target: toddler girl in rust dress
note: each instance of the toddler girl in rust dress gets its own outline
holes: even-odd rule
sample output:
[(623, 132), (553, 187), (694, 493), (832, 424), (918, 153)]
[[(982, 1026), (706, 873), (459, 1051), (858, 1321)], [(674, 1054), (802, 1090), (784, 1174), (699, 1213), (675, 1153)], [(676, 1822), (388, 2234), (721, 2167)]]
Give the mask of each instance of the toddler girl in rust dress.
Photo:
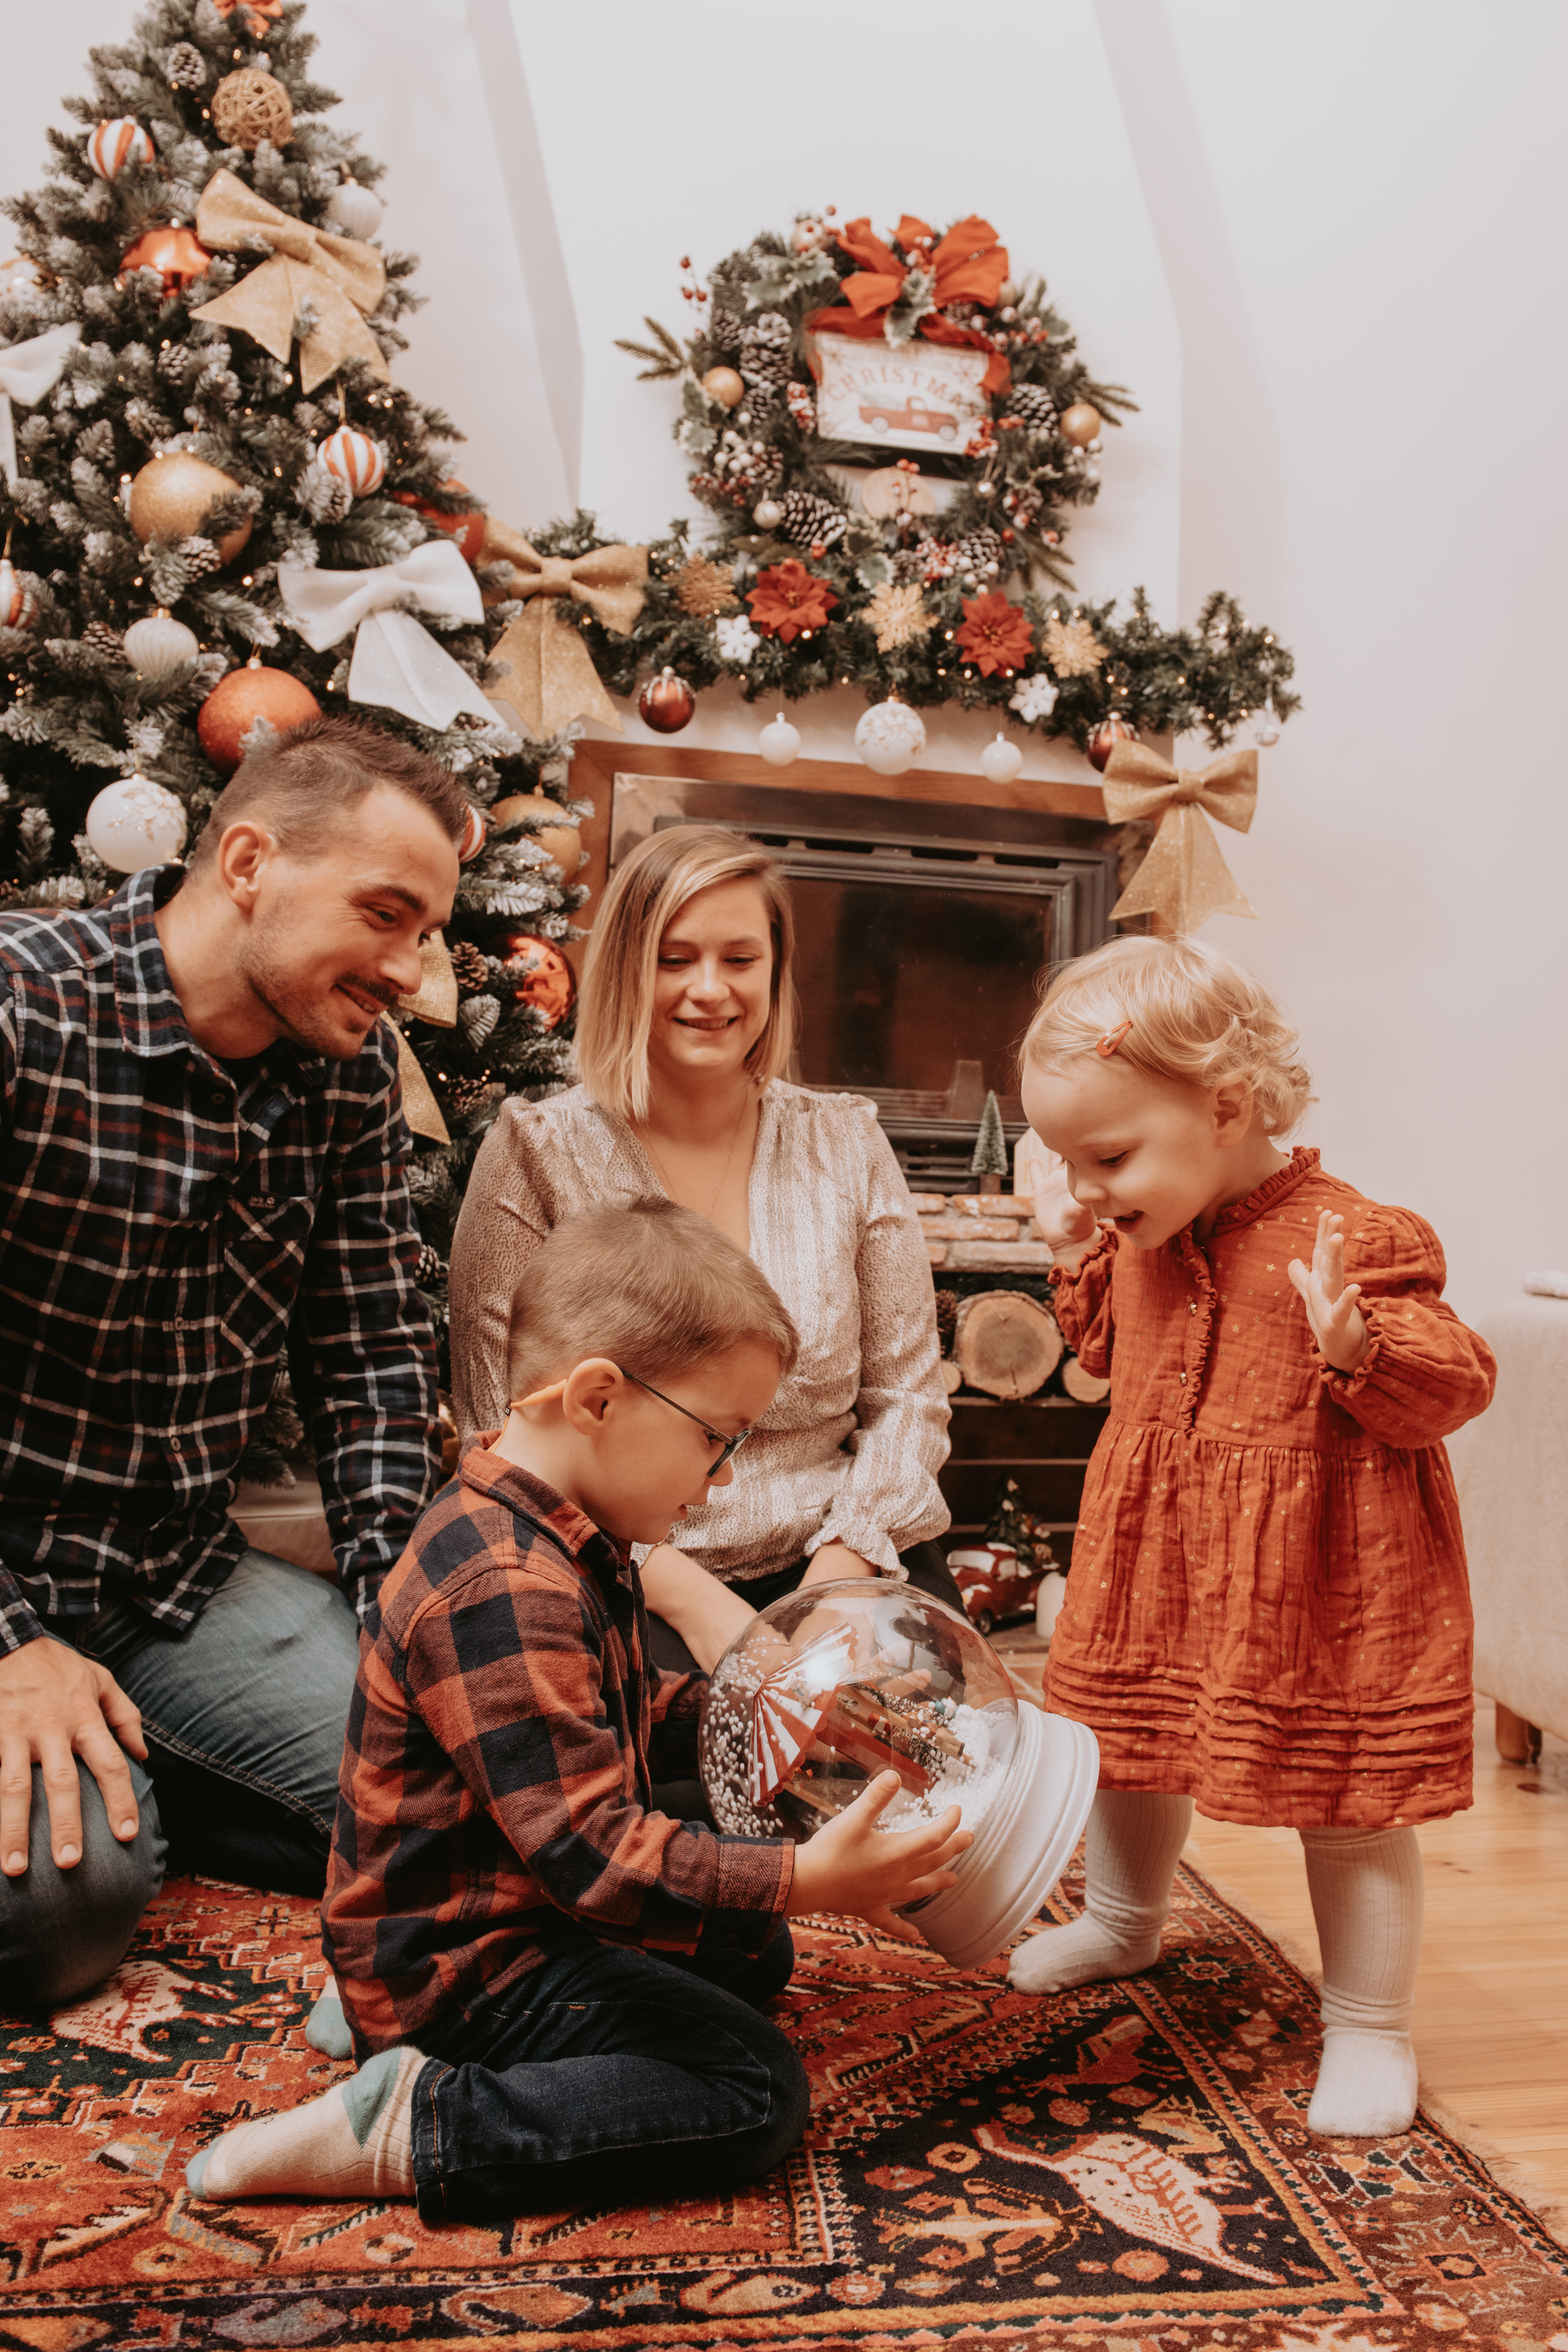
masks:
[(1445, 1260), (1432, 1228), (1410, 1211), (1379, 1205), (1321, 1170), (1317, 1150), (1277, 1149), (1310, 1098), (1294, 1030), (1252, 976), (1205, 943), (1125, 938), (1065, 968), (1052, 983), (1025, 1040), (1023, 1100), (1033, 1129), (1064, 1164), (1036, 1215), (1056, 1252), (1056, 1311), (1085, 1369), (1110, 1377), (1110, 1415), (1089, 1465), (1067, 1597), (1050, 1653), (1049, 1705), (1093, 1727), (1101, 1745), (1101, 1780), (1089, 1830), (1086, 1908), (1077, 1922), (1037, 1935), (1014, 1955), (1012, 1982), (1039, 1991), (1127, 1975), (1152, 1964), (1194, 1802), (1211, 1819), (1300, 1829), (1323, 1960), (1323, 2055), (1308, 2121), (1319, 2133), (1374, 2135), (1408, 2128), (1417, 2095), (1409, 2018), (1421, 1929), (1422, 1873), (1414, 1826), (1469, 1804), (1472, 1737), (1469, 1600), (1456, 1494), (1442, 1439), (1489, 1404), (1496, 1370), (1489, 1350), (1442, 1302)]

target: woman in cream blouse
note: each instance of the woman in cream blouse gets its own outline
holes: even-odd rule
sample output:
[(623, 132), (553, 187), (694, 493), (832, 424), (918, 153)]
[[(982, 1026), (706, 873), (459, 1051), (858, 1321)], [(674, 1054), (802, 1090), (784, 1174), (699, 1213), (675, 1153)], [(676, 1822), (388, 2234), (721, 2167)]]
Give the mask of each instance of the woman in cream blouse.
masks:
[(450, 1291), (455, 1409), (466, 1443), (506, 1419), (507, 1312), (521, 1270), (557, 1221), (591, 1205), (662, 1193), (713, 1220), (752, 1255), (787, 1307), (802, 1336), (799, 1360), (735, 1465), (735, 1479), (682, 1521), (682, 1549), (657, 1545), (642, 1563), (655, 1657), (662, 1665), (710, 1667), (751, 1612), (801, 1583), (856, 1576), (904, 1577), (955, 1608), (963, 1605), (934, 1539), (950, 1523), (935, 1476), (949, 1450), (930, 1265), (903, 1178), (868, 1100), (816, 1093), (784, 1081), (794, 1040), (793, 924), (786, 882), (764, 849), (727, 830), (704, 824), (656, 833), (622, 865), (599, 910), (587, 958), (576, 1045), (583, 1085), (539, 1103), (508, 1100), (477, 1159), (453, 1248)]

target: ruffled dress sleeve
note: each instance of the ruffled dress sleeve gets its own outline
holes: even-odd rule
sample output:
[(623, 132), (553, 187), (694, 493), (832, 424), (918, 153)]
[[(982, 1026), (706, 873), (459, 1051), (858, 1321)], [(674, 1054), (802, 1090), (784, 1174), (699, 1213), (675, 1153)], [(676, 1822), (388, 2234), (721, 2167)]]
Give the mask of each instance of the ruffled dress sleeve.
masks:
[(1102, 1228), (1099, 1238), (1074, 1270), (1054, 1265), (1049, 1276), (1054, 1286), (1053, 1308), (1067, 1344), (1076, 1354), (1084, 1370), (1101, 1379), (1110, 1375), (1114, 1335), (1111, 1288), (1119, 1239), (1114, 1231)]
[(1369, 1353), (1352, 1375), (1344, 1375), (1317, 1355), (1321, 1376), (1331, 1401), (1381, 1443), (1405, 1450), (1434, 1445), (1487, 1409), (1495, 1387), (1497, 1362), (1488, 1344), (1461, 1322), (1441, 1297), (1447, 1265), (1438, 1238), (1426, 1221), (1405, 1210), (1371, 1205), (1346, 1216), (1345, 1280), (1361, 1285), (1359, 1305), (1372, 1339)]

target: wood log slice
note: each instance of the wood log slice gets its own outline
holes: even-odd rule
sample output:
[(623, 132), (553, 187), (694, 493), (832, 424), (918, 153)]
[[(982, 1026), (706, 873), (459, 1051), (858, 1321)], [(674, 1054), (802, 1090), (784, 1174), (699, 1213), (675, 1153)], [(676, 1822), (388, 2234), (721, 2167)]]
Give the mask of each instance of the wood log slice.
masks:
[(1086, 1403), (1100, 1403), (1109, 1396), (1110, 1385), (1110, 1378), (1094, 1375), (1084, 1369), (1076, 1356), (1068, 1353), (1062, 1366), (1061, 1376), (1063, 1390), (1075, 1401)]
[(968, 1386), (1000, 1399), (1015, 1401), (1035, 1394), (1048, 1379), (1061, 1358), (1065, 1342), (1050, 1311), (1023, 1291), (998, 1288), (969, 1297), (959, 1307), (952, 1353)]
[(963, 1383), (963, 1375), (959, 1366), (950, 1360), (944, 1360), (941, 1364), (940, 1369), (945, 1391), (950, 1396), (956, 1392)]

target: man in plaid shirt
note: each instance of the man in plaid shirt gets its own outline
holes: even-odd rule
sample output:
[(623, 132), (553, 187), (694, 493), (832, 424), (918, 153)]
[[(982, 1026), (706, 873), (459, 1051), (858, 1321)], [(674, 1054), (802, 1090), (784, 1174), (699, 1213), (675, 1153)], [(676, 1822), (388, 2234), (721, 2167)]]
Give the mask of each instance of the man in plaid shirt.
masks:
[[(362, 1612), (399, 1552), (432, 1486), (437, 1402), (431, 1328), (413, 1280), (419, 1243), (408, 1200), (395, 1045), (382, 1013), (420, 983), (420, 943), (449, 916), (466, 804), (452, 775), (421, 753), (357, 721), (319, 720), (245, 761), (217, 802), (188, 866), (142, 870), (90, 914), (0, 916), (0, 2000), (58, 2004), (114, 1968), (162, 1874), (166, 1837), (196, 1866), (257, 1885), (311, 1893), (322, 1885)], [(248, 1547), (226, 1511), (246, 1437), (265, 1409), (286, 1350), (314, 1437), (342, 1590)]]

